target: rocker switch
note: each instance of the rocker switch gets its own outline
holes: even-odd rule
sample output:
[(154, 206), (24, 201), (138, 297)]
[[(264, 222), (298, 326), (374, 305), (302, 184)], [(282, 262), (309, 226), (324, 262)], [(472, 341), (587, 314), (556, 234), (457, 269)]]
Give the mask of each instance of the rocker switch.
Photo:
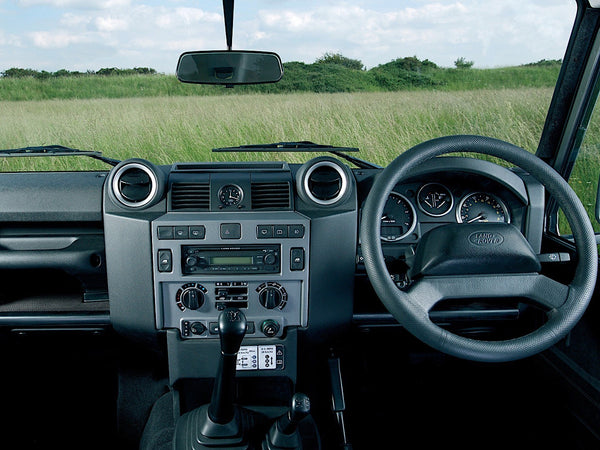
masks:
[(304, 270), (305, 264), (305, 253), (303, 248), (292, 248), (290, 255), (291, 256), (290, 261), (290, 271), (299, 271)]
[(167, 249), (165, 250), (158, 250), (158, 272), (172, 272), (172, 255), (171, 250)]

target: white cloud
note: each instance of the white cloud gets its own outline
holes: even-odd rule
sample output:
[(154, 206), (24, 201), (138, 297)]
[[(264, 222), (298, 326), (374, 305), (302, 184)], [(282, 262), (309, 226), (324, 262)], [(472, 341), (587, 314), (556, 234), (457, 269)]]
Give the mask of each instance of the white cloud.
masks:
[(30, 36), (34, 45), (37, 47), (46, 49), (51, 48), (63, 48), (73, 44), (85, 42), (87, 40), (85, 36), (70, 33), (65, 31), (53, 32), (48, 32), (43, 31), (39, 32), (32, 32)]
[[(534, 0), (534, 4), (520, 0), (505, 0), (501, 2), (466, 0), (443, 1), (409, 0), (401, 2), (362, 1), (357, 5), (343, 0), (290, 2), (263, 0), (251, 5), (236, 2), (233, 43), (235, 48), (242, 48), (277, 51), (284, 61), (298, 60), (310, 63), (327, 51), (340, 52), (349, 57), (359, 59), (369, 67), (386, 62), (398, 57), (415, 56), (449, 67), (460, 56), (473, 61), (480, 67), (527, 63), (544, 58), (562, 58), (574, 17), (574, 5), (557, 0)], [(72, 50), (84, 55), (87, 68), (147, 66), (171, 73), (181, 51), (225, 47), (225, 36), (220, 1), (202, 2), (194, 0), (166, 0), (158, 6), (156, 1), (134, 0), (19, 0), (15, 9), (21, 16), (13, 28), (4, 28), (0, 35), (0, 49), (6, 62), (12, 57), (9, 50), (19, 43), (32, 47), (14, 53), (14, 60), (31, 54), (31, 61), (50, 61), (68, 68), (76, 64)], [(48, 49), (66, 49), (70, 51), (54, 55), (48, 56)], [(45, 6), (44, 13), (48, 18), (38, 16), (40, 8), (35, 6)], [(48, 71), (63, 67), (40, 67)], [(34, 53), (44, 48), (45, 54)], [(52, 7), (52, 16), (46, 11)]]
[(222, 23), (223, 20), (221, 15), (214, 13), (207, 12), (199, 8), (179, 7), (173, 10), (169, 10), (165, 8), (161, 8), (156, 15), (156, 24), (162, 28), (175, 28), (183, 26), (188, 26), (201, 23)]
[[(370, 67), (396, 58), (415, 55), (448, 66), (460, 55), (475, 60), (479, 66), (489, 66), (525, 63), (544, 58), (560, 58), (564, 52), (575, 11), (574, 4), (562, 2), (546, 2), (540, 6), (517, 0), (498, 2), (478, 2), (470, 0), (448, 3), (421, 1), (409, 6), (400, 7), (393, 1), (375, 10), (367, 6), (354, 6), (344, 2), (318, 4), (308, 11), (300, 11), (287, 2), (284, 7), (258, 11), (258, 28), (252, 36), (263, 34), (271, 38), (284, 60), (300, 59), (309, 62), (326, 51), (339, 51), (348, 56), (357, 57)], [(313, 49), (320, 48), (320, 53), (307, 60), (305, 56), (307, 47)], [(248, 42), (256, 42), (248, 33)]]
[(43, 5), (58, 8), (94, 9), (112, 9), (127, 6), (131, 4), (131, 0), (19, 0), (18, 3), (24, 6), (38, 6)]
[(128, 27), (128, 22), (126, 19), (107, 16), (105, 17), (97, 17), (94, 22), (96, 27), (99, 31), (104, 31), (109, 32), (126, 30)]

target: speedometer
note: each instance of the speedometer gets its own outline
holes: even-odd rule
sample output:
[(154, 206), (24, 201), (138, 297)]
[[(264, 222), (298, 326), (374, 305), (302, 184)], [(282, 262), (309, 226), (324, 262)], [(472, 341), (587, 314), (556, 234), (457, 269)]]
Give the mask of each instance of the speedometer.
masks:
[(414, 208), (408, 199), (399, 193), (391, 192), (385, 204), (381, 220), (381, 240), (389, 242), (399, 241), (411, 233), (416, 228), (416, 213)]
[(492, 194), (482, 192), (478, 192), (467, 195), (463, 198), (457, 208), (457, 222), (462, 223), (500, 222), (510, 223), (510, 218), (507, 209), (503, 202)]

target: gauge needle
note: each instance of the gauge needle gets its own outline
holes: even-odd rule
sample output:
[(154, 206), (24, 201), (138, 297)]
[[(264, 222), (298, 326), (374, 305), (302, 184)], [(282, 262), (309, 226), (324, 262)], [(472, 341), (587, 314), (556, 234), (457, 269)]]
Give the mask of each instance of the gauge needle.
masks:
[(481, 213), (479, 215), (474, 218), (467, 221), (466, 223), (472, 223), (474, 222), (482, 219), (485, 220), (486, 218), (485, 214)]

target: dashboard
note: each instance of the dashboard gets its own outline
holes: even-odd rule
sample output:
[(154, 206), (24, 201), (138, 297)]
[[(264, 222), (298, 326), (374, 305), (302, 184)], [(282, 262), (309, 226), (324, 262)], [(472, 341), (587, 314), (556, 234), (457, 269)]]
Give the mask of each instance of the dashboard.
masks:
[[(304, 164), (270, 163), (184, 163), (161, 167), (139, 159), (123, 161), (110, 172), (7, 174), (0, 176), (3, 226), (0, 237), (0, 267), (10, 268), (7, 293), (0, 303), (0, 325), (22, 329), (49, 326), (108, 327), (135, 341), (155, 345), (166, 336), (171, 381), (215, 374), (209, 358), (196, 357), (218, 353), (218, 314), (227, 307), (239, 308), (247, 317), (248, 359), (273, 356), (269, 368), (256, 364), (241, 368), (249, 376), (280, 374), (294, 380), (300, 343), (329, 343), (343, 338), (358, 315), (376, 322), (383, 312), (376, 296), (367, 289), (358, 233), (361, 207), (380, 169), (350, 168), (338, 159), (320, 156)], [(524, 234), (535, 252), (540, 253), (544, 200), (544, 188), (527, 174), (478, 159), (447, 157), (434, 159), (396, 186), (386, 204), (381, 222), (382, 247), (392, 275), (399, 271), (424, 234), (442, 224), (476, 222), (510, 222)], [(40, 283), (28, 283), (33, 271)]]

